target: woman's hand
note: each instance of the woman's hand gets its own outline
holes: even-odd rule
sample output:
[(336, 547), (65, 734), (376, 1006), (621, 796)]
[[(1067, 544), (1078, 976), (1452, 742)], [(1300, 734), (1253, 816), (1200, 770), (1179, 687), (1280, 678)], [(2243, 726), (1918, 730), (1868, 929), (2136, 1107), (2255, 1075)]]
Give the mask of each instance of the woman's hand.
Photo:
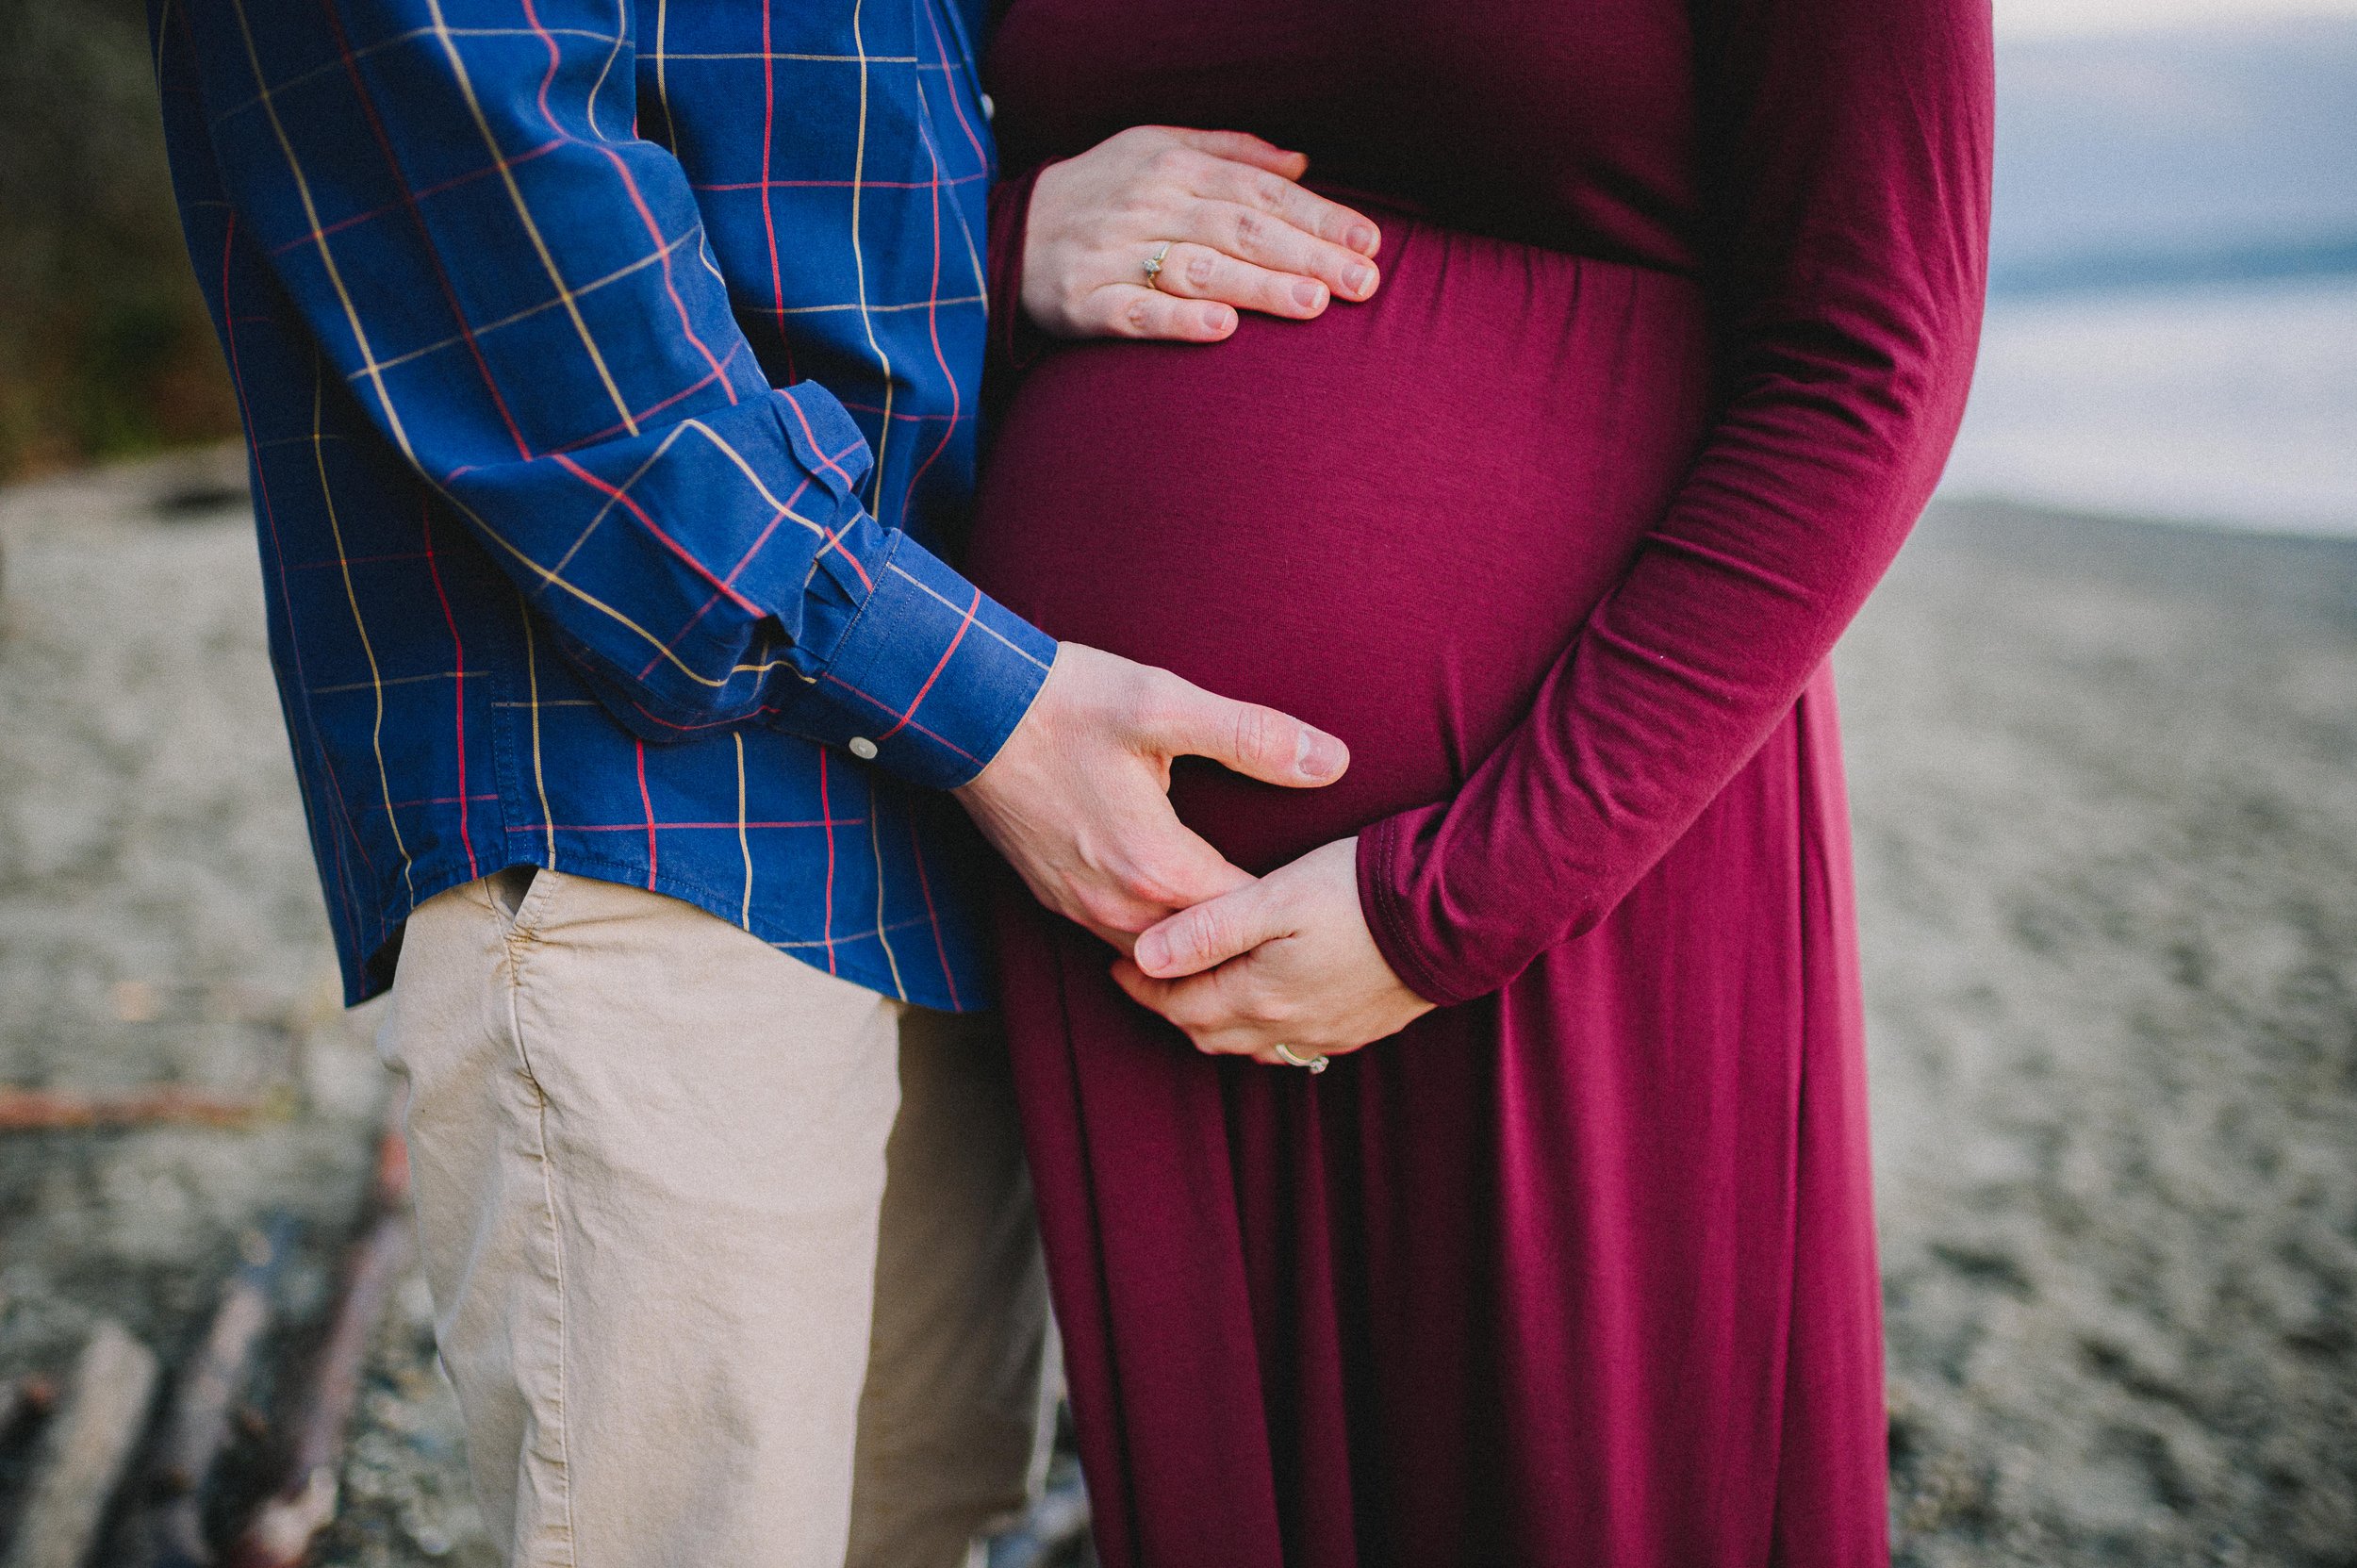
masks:
[[(1047, 166), (1033, 187), (1023, 250), (1022, 307), (1033, 323), (1050, 335), (1218, 341), (1234, 331), (1239, 308), (1297, 319), (1317, 317), (1334, 296), (1360, 302), (1375, 292), (1380, 233), (1374, 222), (1297, 185), (1309, 160), (1244, 133), (1142, 126), (1117, 133), (1082, 155)], [(1146, 265), (1167, 244), (1150, 287)]]
[(1332, 842), (1251, 883), (1178, 913), (1143, 933), (1131, 957), (1113, 966), (1114, 980), (1134, 1000), (1166, 1017), (1206, 1053), (1248, 1055), (1267, 1065), (1280, 1065), (1275, 1048), (1283, 1044), (1298, 1056), (1344, 1054), (1397, 1032), (1434, 1006), (1400, 982), (1376, 948), (1360, 910), (1356, 875), (1356, 838)]

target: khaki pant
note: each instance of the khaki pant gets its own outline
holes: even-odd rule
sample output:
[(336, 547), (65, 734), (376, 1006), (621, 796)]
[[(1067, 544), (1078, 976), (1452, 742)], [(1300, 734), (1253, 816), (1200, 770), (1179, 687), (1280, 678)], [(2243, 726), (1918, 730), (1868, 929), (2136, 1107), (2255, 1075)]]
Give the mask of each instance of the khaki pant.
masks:
[(909, 1008), (812, 968), (688, 904), (612, 883), (519, 867), (434, 898), (410, 918), (381, 1050), (411, 1084), (407, 1129), (419, 1221), (442, 1359), (460, 1397), (478, 1499), (492, 1535), (523, 1568), (956, 1568), (978, 1529), (1022, 1505), (1037, 1463), (1045, 1287), (1001, 1041), (986, 1021)]

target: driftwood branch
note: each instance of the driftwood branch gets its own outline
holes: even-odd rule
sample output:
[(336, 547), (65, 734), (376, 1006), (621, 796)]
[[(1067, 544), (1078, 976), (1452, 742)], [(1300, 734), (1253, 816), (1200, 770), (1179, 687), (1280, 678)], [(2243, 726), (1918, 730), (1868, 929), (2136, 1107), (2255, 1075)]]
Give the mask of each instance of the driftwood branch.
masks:
[(247, 1235), (240, 1262), (225, 1288), (204, 1343), (181, 1376), (167, 1411), (156, 1475), (157, 1504), (148, 1523), (153, 1568), (205, 1568), (216, 1559), (204, 1530), (201, 1487), (230, 1440), (239, 1396), (249, 1378), (254, 1354), (271, 1324), (273, 1288), (293, 1245), (293, 1219), (278, 1214), (264, 1229)]
[(29, 1414), (46, 1411), (56, 1403), (56, 1388), (47, 1378), (38, 1376), (29, 1376), (14, 1379), (0, 1387), (0, 1440), (12, 1434), (19, 1421)]
[(146, 1424), (158, 1372), (156, 1354), (111, 1320), (101, 1320), (78, 1361), (63, 1408), (51, 1426), (5, 1568), (82, 1568), (92, 1549), (109, 1500)]
[(255, 1514), (229, 1554), (231, 1568), (294, 1568), (307, 1560), (315, 1538), (336, 1516), (342, 1451), (364, 1372), (370, 1337), (408, 1262), (412, 1226), (407, 1213), (408, 1171), (405, 1146), (397, 1131), (387, 1131), (381, 1145), (370, 1225), (352, 1251), (334, 1318), (305, 1393), (286, 1482)]
[(0, 1086), (0, 1132), (105, 1129), (170, 1124), (238, 1128), (285, 1113), (279, 1098), (227, 1096), (175, 1086), (157, 1086), (115, 1093), (90, 1093)]

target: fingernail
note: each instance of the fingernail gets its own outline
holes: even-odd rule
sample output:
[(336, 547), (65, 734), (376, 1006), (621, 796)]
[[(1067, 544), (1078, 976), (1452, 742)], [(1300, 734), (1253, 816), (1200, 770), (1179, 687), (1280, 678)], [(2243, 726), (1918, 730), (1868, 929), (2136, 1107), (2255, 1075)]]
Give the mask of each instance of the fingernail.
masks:
[(1321, 282), (1304, 281), (1294, 285), (1293, 293), (1298, 305), (1305, 309), (1314, 310), (1323, 306), (1327, 300), (1327, 289)]
[(1150, 973), (1165, 965), (1170, 957), (1168, 939), (1158, 931), (1150, 931), (1139, 938), (1134, 950), (1133, 959), (1140, 968)]
[(1373, 225), (1361, 223), (1352, 226), (1347, 235), (1345, 243), (1348, 247), (1364, 255), (1373, 255), (1376, 238), (1376, 232)]
[(1205, 324), (1211, 332), (1224, 334), (1228, 331), (1234, 322), (1232, 313), (1225, 306), (1213, 305), (1206, 308), (1203, 314)]
[(1374, 288), (1376, 275), (1375, 269), (1363, 264), (1357, 264), (1345, 269), (1344, 274), (1345, 287), (1355, 295), (1362, 297)]
[(1346, 754), (1340, 742), (1321, 733), (1305, 727), (1297, 736), (1295, 764), (1297, 770), (1305, 776), (1315, 779), (1330, 778), (1341, 769)]

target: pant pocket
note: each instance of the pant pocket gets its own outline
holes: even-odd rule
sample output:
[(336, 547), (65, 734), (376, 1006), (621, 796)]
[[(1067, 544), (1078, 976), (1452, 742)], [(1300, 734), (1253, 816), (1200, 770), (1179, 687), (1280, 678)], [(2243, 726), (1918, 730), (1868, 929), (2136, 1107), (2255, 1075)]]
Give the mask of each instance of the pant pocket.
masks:
[(483, 879), (486, 900), (503, 935), (509, 938), (537, 935), (545, 927), (551, 903), (562, 886), (573, 879), (551, 870), (526, 864), (512, 866)]
[(487, 891), (496, 912), (502, 915), (508, 925), (514, 926), (536, 879), (539, 867), (527, 864), (507, 867), (486, 878)]

